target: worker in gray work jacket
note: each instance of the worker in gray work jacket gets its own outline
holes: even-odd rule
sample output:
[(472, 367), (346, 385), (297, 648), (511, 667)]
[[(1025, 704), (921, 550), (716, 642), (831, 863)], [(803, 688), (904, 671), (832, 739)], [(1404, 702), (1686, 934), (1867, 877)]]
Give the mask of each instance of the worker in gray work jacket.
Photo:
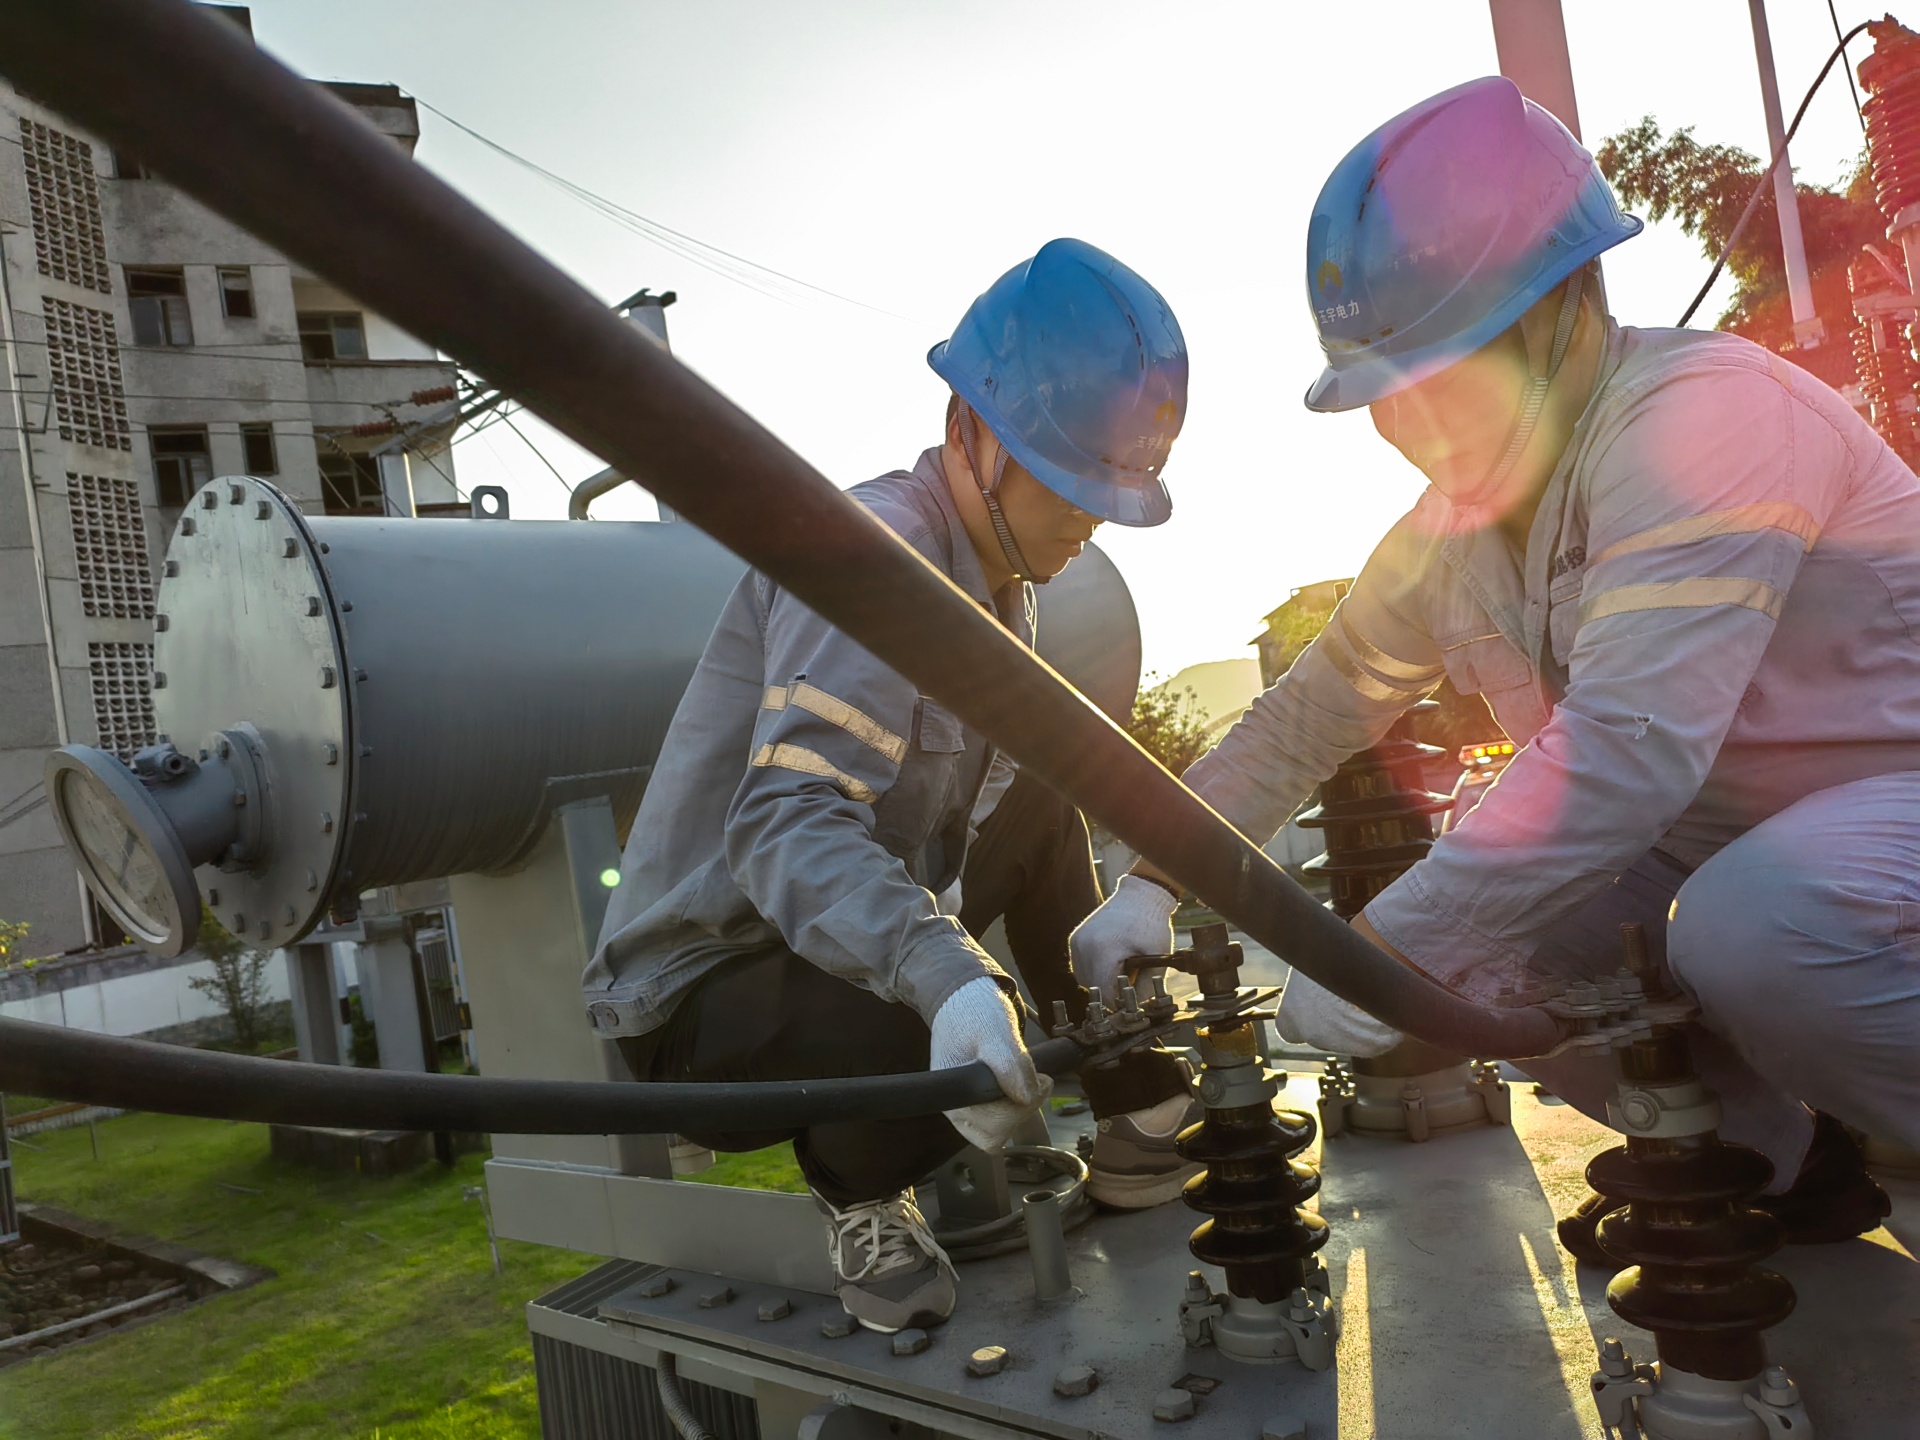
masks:
[[(1920, 1148), (1920, 482), (1838, 394), (1781, 358), (1733, 335), (1620, 328), (1605, 311), (1592, 259), (1639, 230), (1571, 134), (1502, 78), (1450, 89), (1390, 122), (1346, 156), (1325, 185), (1309, 221), (1306, 281), (1328, 365), (1306, 399), (1319, 412), (1369, 407), (1376, 428), (1431, 484), (1380, 545), (1319, 637), (1185, 780), (1247, 835), (1264, 841), (1345, 757), (1377, 742), (1398, 715), (1444, 679), (1483, 698), (1520, 751), (1472, 812), (1353, 921), (1370, 940), (1465, 995), (1494, 1003), (1542, 979), (1610, 975), (1620, 966), (1619, 924), (1643, 923), (1655, 954), (1701, 1010), (1692, 1052), (1725, 1106), (1724, 1135), (1761, 1149), (1776, 1167), (1770, 1207), (1795, 1241), (1839, 1240), (1872, 1228), (1888, 1208), (1841, 1123)], [(1088, 984), (1103, 984), (1130, 955), (1166, 951), (1174, 897), (1138, 870), (1074, 936), (1075, 963)], [(1280, 1009), (1282, 1033), (1336, 1053), (1376, 1056), (1399, 1035), (1296, 974)], [(1597, 1119), (1615, 1083), (1607, 1061), (1561, 1058), (1524, 1067)], [(1595, 1194), (1560, 1229), (1574, 1255), (1602, 1264), (1593, 1225), (1619, 1201)]]
[[(828, 1223), (829, 1248), (845, 1310), (883, 1333), (946, 1319), (956, 1297), (953, 1269), (914, 1205), (911, 1187), (964, 1145), (999, 1146), (1048, 1093), (1023, 1044), (1019, 991), (974, 938), (1001, 917), (1018, 967), (1045, 1014), (1055, 999), (1085, 1004), (1068, 962), (1067, 935), (1099, 901), (1084, 821), (1067, 801), (1002, 763), (984, 737), (764, 576), (748, 574), (730, 598), (673, 721), (633, 829), (585, 989), (591, 1021), (642, 1081), (730, 1081), (865, 1075), (984, 1063), (998, 1076), (1005, 1098), (949, 1115), (691, 1138), (731, 1151), (789, 1140)], [(1033, 585), (1060, 573), (1104, 519), (1136, 527), (1162, 524), (1172, 508), (1160, 475), (1184, 416), (1188, 359), (1175, 316), (1152, 286), (1110, 256), (1077, 240), (1054, 240), (984, 293), (928, 361), (952, 390), (944, 440), (912, 468), (857, 486), (851, 494), (1022, 641), (1032, 643)], [(1174, 1136), (1194, 1114), (1183, 1068), (1157, 1050), (1086, 1081), (1100, 1126), (1088, 1189), (1104, 1203), (1138, 1207), (1172, 1199), (1193, 1170), (1174, 1152)]]

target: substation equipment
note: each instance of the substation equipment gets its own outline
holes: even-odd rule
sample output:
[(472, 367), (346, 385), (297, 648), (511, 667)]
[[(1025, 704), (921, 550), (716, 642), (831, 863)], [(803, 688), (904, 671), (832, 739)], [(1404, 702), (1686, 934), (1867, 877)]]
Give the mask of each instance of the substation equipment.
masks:
[[(1433, 817), (1454, 805), (1452, 797), (1426, 789), (1425, 766), (1443, 750), (1416, 739), (1418, 717), (1439, 711), (1437, 703), (1425, 700), (1404, 713), (1375, 746), (1350, 756), (1321, 787), (1318, 803), (1295, 820), (1303, 828), (1325, 831), (1326, 853), (1303, 868), (1327, 879), (1333, 912), (1348, 921), (1431, 849), (1435, 836)], [(1416, 1143), (1476, 1125), (1509, 1123), (1511, 1098), (1496, 1064), (1455, 1055), (1410, 1037), (1376, 1057), (1328, 1057), (1321, 1081), (1320, 1120), (1326, 1135), (1398, 1136)]]
[[(1611, 1430), (1652, 1440), (1760, 1440), (1811, 1433), (1791, 1380), (1767, 1362), (1760, 1336), (1791, 1307), (1787, 1283), (1757, 1267), (1779, 1236), (1745, 1201), (1768, 1181), (1765, 1160), (1717, 1140), (1718, 1105), (1692, 1072), (1682, 1026), (1694, 1017), (1628, 945), (1622, 973), (1487, 1013), (1359, 944), (1191, 796), (1104, 727), (973, 606), (880, 536), (825, 480), (451, 192), (218, 23), (164, 0), (36, 0), (16, 7), (0, 69), (219, 210), (498, 383), (767, 570), (892, 665), (1013, 748), (1123, 837), (1305, 971), (1328, 977), (1394, 1022), (1497, 1055), (1539, 1054), (1557, 1039), (1616, 1059), (1621, 1147), (1595, 1160), (1591, 1179), (1629, 1202), (1599, 1233), (1627, 1268), (1609, 1289), (1615, 1310), (1654, 1334), (1659, 1360), (1643, 1365), (1609, 1342), (1591, 1389)], [(166, 738), (128, 767), (101, 752), (60, 751), (48, 777), (53, 808), (93, 890), (142, 943), (171, 954), (187, 944), (202, 898), (253, 944), (290, 945), (369, 889), (450, 875), (483, 1075), (605, 1081), (617, 1075), (580, 1013), (579, 975), (599, 929), (618, 848), (687, 675), (741, 563), (688, 527), (304, 517), (263, 481), (218, 479), (178, 517), (160, 587), (154, 699)], [(1057, 1192), (1035, 1192), (1028, 1249), (967, 1264), (960, 1310), (935, 1336), (857, 1331), (833, 1300), (818, 1214), (807, 1198), (673, 1181), (662, 1135), (495, 1134), (487, 1184), (500, 1233), (612, 1258), (528, 1307), (548, 1436), (907, 1437), (1135, 1437), (1193, 1419), (1211, 1436), (1319, 1440), (1346, 1427), (1338, 1378), (1329, 1222), (1311, 1214), (1310, 1117), (1272, 1105), (1282, 1083), (1259, 1052), (1268, 994), (1242, 986), (1232, 942), (1213, 931), (1172, 962), (1199, 985), (1184, 1004), (1158, 990), (1082, 1016), (1097, 1062), (1182, 1024), (1197, 1027), (1205, 1119), (1179, 1142), (1207, 1167), (1180, 1206), (1106, 1218), (1056, 1245)], [(1455, 1433), (1516, 1433), (1483, 1422), (1528, 1398), (1447, 1350), (1481, 1334), (1507, 1297), (1451, 1294), (1414, 1399)], [(1424, 1302), (1391, 1292), (1396, 1259), (1383, 1243), (1367, 1268), (1380, 1306)], [(163, 73), (217, 73), (219, 85), (161, 87)], [(353, 185), (353, 216), (310, 200)], [(1370, 1147), (1419, 1163), (1445, 1146)], [(209, 1056), (220, 1074), (279, 1063)], [(1408, 1361), (1376, 1354), (1369, 1383)], [(473, 307), (484, 288), (515, 303)]]
[[(620, 1080), (618, 1051), (590, 1035), (578, 979), (597, 936), (618, 854), (674, 708), (742, 562), (686, 524), (305, 517), (269, 482), (232, 476), (206, 486), (179, 517), (162, 570), (155, 666), (160, 741), (127, 765), (102, 751), (67, 746), (48, 764), (54, 808), (89, 881), (120, 920), (158, 950), (189, 944), (201, 901), (256, 944), (290, 946), (328, 916), (349, 917), (362, 891), (450, 875), (477, 1060), (488, 1077)], [(1318, 1191), (1311, 1116), (1274, 1105), (1285, 1077), (1267, 1068), (1260, 1041), (1274, 993), (1240, 985), (1240, 949), (1221, 926), (1198, 930), (1169, 966), (1199, 991), (1179, 1004), (1161, 979), (1055, 1027), (1099, 1057), (1186, 1027), (1194, 1036), (1204, 1120), (1181, 1137), (1181, 1152), (1207, 1166), (1184, 1196), (1200, 1228), (1177, 1207), (1099, 1222), (1100, 1277), (1070, 1270), (1063, 1232), (1084, 1172), (1039, 1142), (1010, 1158), (968, 1154), (934, 1180), (936, 1222), (958, 1241), (991, 1234), (963, 1271), (964, 1301), (940, 1342), (853, 1332), (833, 1299), (817, 1211), (804, 1197), (675, 1182), (665, 1136), (494, 1135), (486, 1182), (499, 1234), (613, 1257), (528, 1309), (549, 1436), (667, 1435), (674, 1407), (690, 1407), (716, 1435), (945, 1434), (1141, 1435), (1196, 1414), (1223, 1436), (1327, 1434), (1336, 1422), (1338, 1307), (1320, 1251), (1330, 1225), (1302, 1205)], [(1691, 1076), (1671, 1023), (1625, 976), (1611, 987), (1575, 987), (1551, 1002), (1585, 1045), (1616, 1047), (1629, 1067), (1618, 1120), (1627, 1134), (1651, 1105), (1650, 1156), (1629, 1146), (1604, 1177), (1634, 1201), (1664, 1196), (1661, 1225), (1610, 1221), (1606, 1239), (1641, 1264), (1614, 1304), (1661, 1339), (1662, 1368), (1605, 1357), (1602, 1413), (1641, 1416), (1654, 1440), (1683, 1440), (1658, 1407), (1738, 1407), (1763, 1392), (1758, 1333), (1792, 1303), (1785, 1282), (1750, 1265), (1772, 1245), (1765, 1218), (1737, 1206), (1764, 1160), (1712, 1143), (1712, 1103)], [(1321, 808), (1340, 905), (1354, 910), (1432, 842), (1412, 720), (1329, 782)], [(1130, 706), (1140, 672), (1137, 622), (1118, 571), (1093, 547), (1041, 594), (1039, 643), (1061, 670), (1116, 714)], [(1717, 1278), (1713, 1344), (1697, 1344), (1701, 1255)], [(1446, 1068), (1416, 1054), (1420, 1082), (1442, 1095)], [(1706, 1158), (1661, 1169), (1679, 1134)], [(981, 1375), (953, 1390), (956, 1348)], [(1390, 1111), (1407, 1114), (1405, 1076), (1393, 1075)]]

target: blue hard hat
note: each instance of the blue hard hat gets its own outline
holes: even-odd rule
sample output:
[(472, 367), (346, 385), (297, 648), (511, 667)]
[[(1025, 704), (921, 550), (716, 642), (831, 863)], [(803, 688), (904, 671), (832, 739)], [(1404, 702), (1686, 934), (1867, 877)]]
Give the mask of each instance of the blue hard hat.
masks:
[(1014, 460), (1055, 493), (1090, 515), (1129, 526), (1157, 526), (1171, 516), (1171, 502), (1160, 475), (1185, 417), (1188, 357), (1178, 322), (1163, 297), (1133, 270), (1090, 244), (1074, 239), (1055, 239), (1004, 275), (969, 307), (951, 338), (931, 348), (928, 364), (978, 416)]
[(1306, 395), (1306, 405), (1317, 412), (1362, 407), (1425, 379), (1492, 341), (1554, 287), (1601, 253), (1640, 232), (1642, 221), (1623, 212), (1595, 161), (1561, 123), (1504, 77), (1486, 77), (1446, 90), (1392, 119), (1355, 147), (1334, 169), (1314, 204), (1307, 234), (1307, 291), (1328, 366)]

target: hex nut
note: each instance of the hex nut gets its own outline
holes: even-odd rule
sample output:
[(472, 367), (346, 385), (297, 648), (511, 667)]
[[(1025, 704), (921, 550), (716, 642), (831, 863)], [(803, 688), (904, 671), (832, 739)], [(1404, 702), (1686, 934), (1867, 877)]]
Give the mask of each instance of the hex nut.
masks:
[(977, 1378), (983, 1378), (999, 1374), (1006, 1368), (1010, 1356), (1004, 1346), (991, 1345), (977, 1349), (970, 1355), (966, 1365), (966, 1373)]
[(908, 1328), (895, 1333), (891, 1338), (892, 1353), (896, 1356), (910, 1356), (925, 1352), (931, 1346), (931, 1338), (925, 1330), (917, 1328)]
[(850, 1315), (843, 1314), (831, 1317), (821, 1324), (820, 1333), (824, 1338), (835, 1339), (845, 1338), (853, 1334), (858, 1328), (857, 1321)]
[(697, 1301), (699, 1308), (708, 1309), (720, 1308), (730, 1303), (735, 1297), (736, 1292), (729, 1286), (724, 1285), (719, 1288), (702, 1294)]
[(1085, 1364), (1072, 1364), (1062, 1368), (1056, 1375), (1053, 1384), (1054, 1393), (1063, 1398), (1079, 1398), (1089, 1394), (1098, 1386), (1098, 1377), (1093, 1367)]
[(1194, 1396), (1189, 1390), (1177, 1388), (1170, 1388), (1161, 1392), (1155, 1399), (1153, 1406), (1153, 1416), (1156, 1421), (1175, 1423), (1192, 1419), (1196, 1409)]
[(761, 1302), (757, 1310), (757, 1319), (762, 1322), (774, 1322), (785, 1318), (792, 1314), (792, 1305), (785, 1297), (777, 1297)]
[(662, 1273), (651, 1276), (637, 1287), (637, 1292), (642, 1298), (653, 1299), (663, 1298), (676, 1288), (677, 1282), (673, 1276)]
[(1274, 1416), (1263, 1422), (1261, 1440), (1309, 1440), (1307, 1423), (1304, 1419), (1292, 1416)]

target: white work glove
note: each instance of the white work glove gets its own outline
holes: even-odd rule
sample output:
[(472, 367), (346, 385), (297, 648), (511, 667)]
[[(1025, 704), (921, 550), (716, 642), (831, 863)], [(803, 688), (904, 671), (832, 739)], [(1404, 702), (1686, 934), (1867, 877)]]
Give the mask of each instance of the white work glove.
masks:
[(1005, 1098), (945, 1112), (948, 1119), (968, 1142), (984, 1150), (998, 1150), (1051, 1092), (1051, 1079), (1038, 1073), (1020, 1035), (1020, 1021), (1010, 997), (993, 979), (983, 976), (958, 988), (941, 1006), (932, 1020), (929, 1069), (938, 1070), (963, 1066), (975, 1061), (984, 1062), (999, 1082)]
[(1171, 919), (1180, 901), (1163, 886), (1130, 874), (1120, 880), (1113, 895), (1087, 917), (1068, 937), (1074, 974), (1081, 985), (1099, 995), (1110, 1005), (1116, 1000), (1114, 982), (1129, 959), (1170, 956), (1175, 946)]
[(1296, 970), (1285, 984), (1275, 1024), (1280, 1036), (1291, 1043), (1305, 1045), (1337, 1055), (1370, 1058), (1387, 1052), (1405, 1037), (1399, 1032), (1325, 989)]

